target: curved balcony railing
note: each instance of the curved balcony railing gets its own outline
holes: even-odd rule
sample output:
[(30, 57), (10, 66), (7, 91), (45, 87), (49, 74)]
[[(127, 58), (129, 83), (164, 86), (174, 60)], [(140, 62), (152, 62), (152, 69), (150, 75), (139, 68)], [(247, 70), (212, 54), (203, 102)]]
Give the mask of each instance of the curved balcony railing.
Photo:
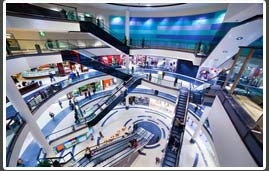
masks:
[(90, 39), (48, 39), (43, 40), (23, 39), (6, 39), (7, 47), (7, 56), (10, 56), (6, 59), (10, 59), (15, 58), (22, 55), (37, 54), (41, 54), (54, 53), (59, 52), (63, 50), (74, 50), (78, 49), (95, 48), (103, 48), (108, 47), (107, 45), (98, 40)]

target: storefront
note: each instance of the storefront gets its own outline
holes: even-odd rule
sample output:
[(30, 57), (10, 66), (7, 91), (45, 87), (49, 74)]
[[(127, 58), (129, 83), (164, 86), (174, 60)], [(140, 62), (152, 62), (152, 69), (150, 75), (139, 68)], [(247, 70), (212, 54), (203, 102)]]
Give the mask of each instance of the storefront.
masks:
[(136, 55), (132, 56), (130, 56), (130, 61), (131, 63), (143, 68), (146, 68), (159, 69), (167, 71), (174, 72), (176, 71), (177, 63), (177, 59), (169, 58), (154, 56)]
[(109, 55), (105, 56), (100, 56), (99, 58), (100, 62), (108, 66), (118, 66), (123, 64), (122, 59), (123, 58), (119, 55)]

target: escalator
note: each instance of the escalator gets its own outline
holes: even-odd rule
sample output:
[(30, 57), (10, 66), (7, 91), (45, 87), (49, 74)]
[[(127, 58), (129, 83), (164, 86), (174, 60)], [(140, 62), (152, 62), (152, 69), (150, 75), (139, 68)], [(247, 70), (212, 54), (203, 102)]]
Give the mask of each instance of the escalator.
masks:
[(64, 50), (66, 51), (61, 51), (61, 53), (63, 61), (69, 61), (76, 62), (80, 64), (94, 69), (105, 73), (121, 79), (125, 81), (129, 80), (132, 76), (130, 75), (115, 69), (115, 68), (108, 66), (99, 62), (95, 59), (95, 55), (94, 55), (89, 52), (85, 50), (72, 51), (70, 50)]
[[(170, 134), (168, 143), (166, 147), (165, 153), (162, 164), (162, 167), (177, 167), (179, 163), (179, 159), (183, 142), (184, 132), (185, 131), (186, 117), (188, 108), (189, 98), (189, 90), (186, 88), (181, 88), (180, 90), (180, 94), (176, 106), (175, 119), (174, 117), (172, 128)], [(177, 121), (178, 119), (180, 122), (179, 124)]]
[(106, 116), (106, 114), (110, 112), (117, 104), (124, 100), (124, 99), (128, 94), (130, 92), (137, 86), (141, 84), (141, 78), (133, 77), (128, 81), (123, 83), (123, 85), (119, 87), (120, 88), (113, 90), (116, 91), (112, 93), (111, 96), (110, 96), (100, 103), (97, 104), (97, 106), (92, 112), (94, 115), (94, 117), (90, 116), (82, 119), (80, 122), (83, 123), (87, 122), (88, 127), (91, 127), (95, 125), (102, 119)]
[[(89, 159), (85, 157), (83, 157), (76, 162), (76, 163), (72, 165), (75, 167), (101, 167), (110, 166), (115, 163), (116, 163), (127, 156), (128, 155), (142, 148), (149, 142), (153, 135), (149, 132), (145, 130), (142, 128), (138, 128), (135, 133), (132, 134), (127, 137), (124, 138), (103, 146), (94, 150), (92, 150), (93, 152), (93, 156)], [(137, 139), (139, 146), (136, 148), (132, 148), (128, 146), (128, 144), (132, 139)]]
[(106, 155), (101, 156), (97, 159), (93, 161), (92, 161), (86, 166), (97, 167), (109, 167), (113, 166), (122, 160), (124, 160), (128, 158), (127, 156), (130, 155), (132, 155), (132, 153), (136, 152), (144, 147), (150, 140), (153, 136), (154, 135), (142, 128), (138, 128), (136, 132), (136, 135), (135, 140), (136, 138), (138, 142), (138, 146), (136, 148), (127, 146), (129, 145), (127, 144), (129, 143), (123, 144), (120, 146), (119, 146), (110, 152), (112, 153), (106, 153)]
[(108, 27), (103, 25), (101, 27), (98, 23), (98, 19), (97, 22), (97, 23), (89, 21), (81, 21), (79, 22), (80, 26), (80, 31), (83, 32), (87, 32), (92, 34), (98, 38), (109, 44), (115, 48), (121, 51), (126, 54), (129, 54), (130, 49), (123, 41), (125, 40), (115, 33), (112, 32)]

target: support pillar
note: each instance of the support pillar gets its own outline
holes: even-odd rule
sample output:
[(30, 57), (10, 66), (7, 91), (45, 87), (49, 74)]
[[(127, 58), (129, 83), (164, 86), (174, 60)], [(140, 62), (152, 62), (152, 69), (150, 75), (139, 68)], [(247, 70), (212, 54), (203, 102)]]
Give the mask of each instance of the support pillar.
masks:
[(243, 49), (241, 47), (235, 57), (235, 59), (229, 72), (223, 85), (223, 88), (225, 88), (234, 70), (235, 66), (237, 62), (240, 57), (241, 53)]
[(204, 111), (197, 126), (197, 128), (196, 128), (194, 133), (190, 140), (191, 143), (195, 143), (196, 142), (196, 138), (197, 138), (202, 128), (205, 121), (208, 117), (208, 114), (210, 110), (209, 106), (208, 108), (207, 106), (204, 110)]
[(6, 94), (8, 98), (12, 104), (20, 114), (20, 115), (26, 123), (29, 128), (30, 128), (30, 132), (34, 138), (44, 150), (47, 154), (47, 156), (50, 156), (54, 154), (52, 148), (49, 144), (38, 125), (34, 119), (34, 118), (26, 103), (25, 102), (20, 93), (16, 87), (12, 79), (8, 74), (6, 77)]
[(125, 97), (126, 99), (125, 105), (126, 109), (129, 109), (129, 97), (131, 96), (128, 95)]
[(125, 35), (127, 40), (127, 44), (128, 46), (130, 41), (129, 30), (129, 25), (130, 15), (130, 11), (126, 10), (125, 13)]
[(126, 56), (125, 61), (126, 59), (125, 66), (127, 70), (128, 75), (129, 73), (129, 69), (130, 59), (129, 55), (124, 55)]
[(231, 88), (231, 89), (228, 94), (230, 96), (232, 95), (240, 79), (240, 78), (244, 71), (247, 65), (254, 53), (255, 49), (251, 48), (243, 64), (240, 69), (240, 70), (235, 79)]

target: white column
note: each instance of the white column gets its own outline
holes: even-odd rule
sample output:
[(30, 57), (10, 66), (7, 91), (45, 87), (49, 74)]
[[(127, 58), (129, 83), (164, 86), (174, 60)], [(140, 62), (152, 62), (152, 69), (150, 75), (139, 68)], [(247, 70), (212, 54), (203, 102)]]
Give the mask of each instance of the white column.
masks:
[(129, 36), (129, 25), (130, 13), (127, 9), (125, 12), (125, 35), (127, 40), (127, 44), (128, 46), (130, 41)]
[(204, 109), (204, 111), (200, 119), (199, 123), (198, 123), (194, 133), (192, 137), (191, 138), (190, 142), (193, 143), (194, 143), (202, 128), (205, 121), (208, 117), (208, 114), (211, 108), (207, 107)]
[(127, 71), (127, 73), (129, 73), (129, 69), (130, 59), (129, 55), (125, 55), (126, 59), (125, 57), (126, 61), (125, 64)]
[(126, 102), (125, 106), (128, 107), (129, 107), (129, 99), (130, 95), (127, 95), (126, 98)]
[(6, 90), (7, 96), (13, 106), (17, 109), (20, 114), (20, 115), (29, 127), (30, 128), (30, 132), (34, 138), (44, 150), (47, 154), (47, 156), (49, 156), (53, 155), (53, 151), (51, 146), (50, 146), (48, 142), (45, 138), (39, 127), (36, 122), (33, 118), (34, 118), (26, 103), (25, 102), (12, 79), (8, 74), (6, 77)]

